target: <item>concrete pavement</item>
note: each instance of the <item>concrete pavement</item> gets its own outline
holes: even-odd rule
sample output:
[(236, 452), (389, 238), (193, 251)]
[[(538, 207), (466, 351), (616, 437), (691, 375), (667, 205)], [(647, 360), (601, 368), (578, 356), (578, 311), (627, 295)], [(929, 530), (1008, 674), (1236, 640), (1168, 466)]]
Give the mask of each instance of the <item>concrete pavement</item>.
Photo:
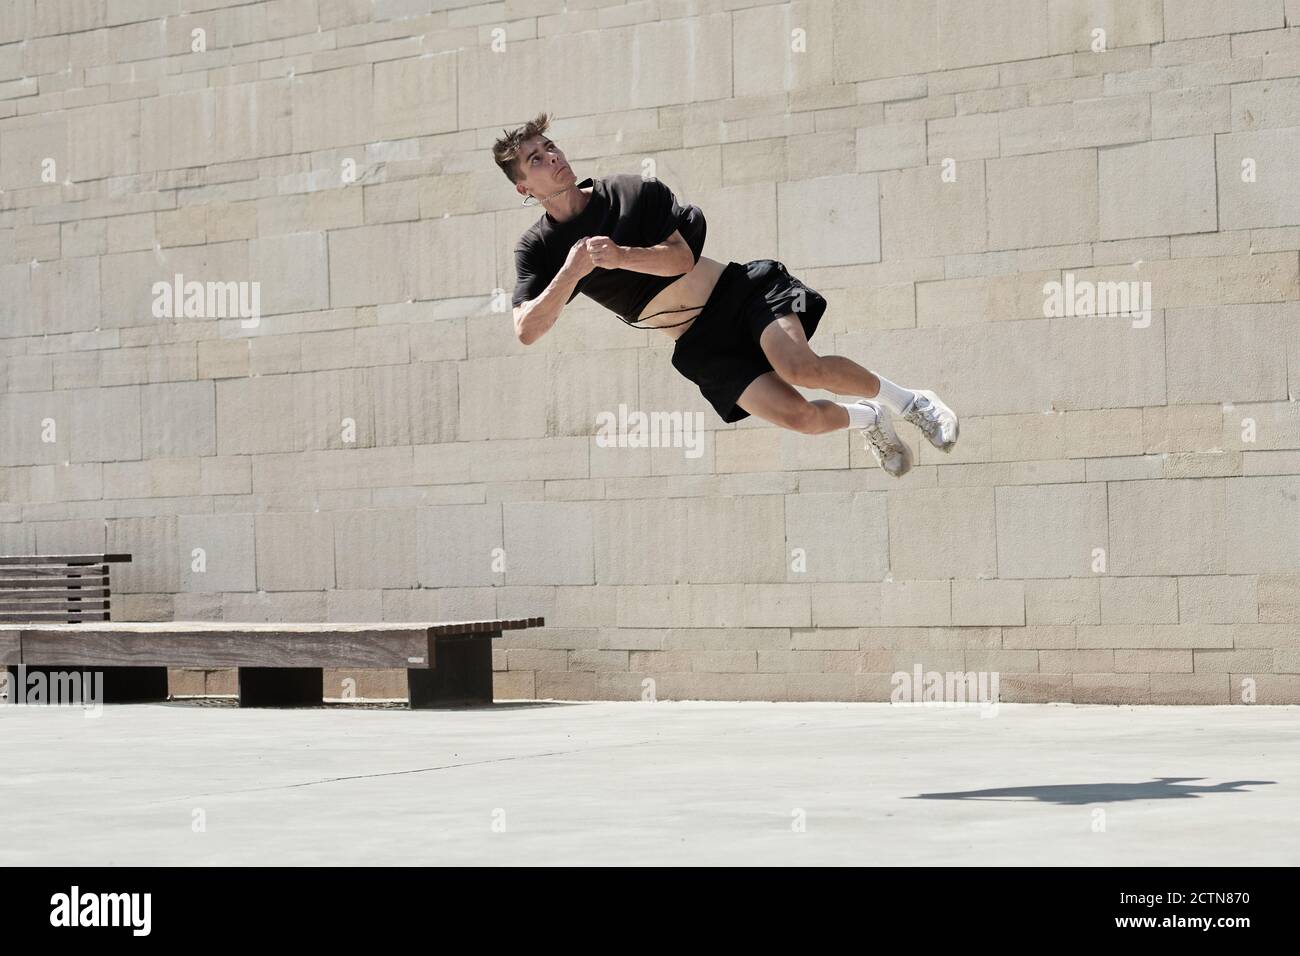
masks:
[(106, 707), (97, 719), (78, 709), (0, 706), (1, 864), (632, 864), (1079, 864), (1090, 865), (1297, 864), (1300, 850), (1300, 708), (1001, 705), (995, 717), (981, 718), (979, 708), (910, 708), (874, 703), (687, 702), (500, 703), (491, 708), (414, 712), (390, 709), (243, 710), (181, 703)]

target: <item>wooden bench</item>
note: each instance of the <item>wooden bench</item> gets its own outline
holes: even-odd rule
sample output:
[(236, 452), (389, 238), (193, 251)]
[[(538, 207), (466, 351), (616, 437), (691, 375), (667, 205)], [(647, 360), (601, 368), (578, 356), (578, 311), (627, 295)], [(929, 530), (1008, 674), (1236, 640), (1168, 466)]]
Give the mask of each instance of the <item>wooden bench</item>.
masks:
[(409, 699), (413, 709), (492, 702), (491, 640), (506, 630), (545, 626), (543, 617), (453, 622), (357, 623), (112, 622), (109, 564), (132, 561), (130, 553), (62, 555), (0, 555), (0, 665), (27, 672), (86, 669), (103, 672), (103, 703), (155, 702), (168, 699), (168, 668), (237, 669), (240, 706), (298, 706), (322, 703), (322, 669), (406, 669)]
[[(504, 631), (544, 626), (543, 617), (428, 623), (284, 623), (186, 622), (0, 623), (0, 662), (44, 669), (151, 670), (163, 673), (162, 692), (152, 697), (136, 694), (130, 700), (166, 700), (166, 668), (238, 669), (240, 706), (303, 706), (322, 703), (322, 669), (403, 669), (407, 671), (410, 706), (417, 709), (493, 702), (491, 640)], [(121, 697), (110, 698), (105, 674), (105, 702), (124, 702)]]
[(110, 620), (110, 563), (131, 562), (131, 554), (111, 554), (39, 555), (0, 555), (0, 622), (64, 621), (69, 622)]
[[(130, 553), (98, 554), (0, 555), (0, 624), (12, 622), (26, 623), (106, 621), (111, 620), (111, 564), (132, 561)], [(165, 699), (167, 694), (167, 674), (165, 669), (111, 668), (103, 671), (105, 701), (114, 703)], [(0, 665), (18, 662), (5, 660), (0, 655)], [(42, 669), (29, 667), (29, 673)]]

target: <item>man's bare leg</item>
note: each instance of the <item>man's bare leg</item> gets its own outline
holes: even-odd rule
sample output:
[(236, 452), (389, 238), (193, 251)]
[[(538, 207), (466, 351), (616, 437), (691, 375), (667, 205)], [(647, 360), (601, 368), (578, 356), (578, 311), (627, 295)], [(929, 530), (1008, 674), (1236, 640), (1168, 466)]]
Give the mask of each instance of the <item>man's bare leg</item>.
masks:
[(808, 400), (774, 371), (759, 376), (742, 393), (737, 402), (745, 411), (779, 426), (805, 434), (820, 434), (852, 426), (860, 428), (869, 449), (881, 468), (893, 477), (902, 477), (912, 466), (911, 452), (893, 430), (888, 410), (877, 403), (865, 400), (847, 405), (823, 399)]
[(789, 383), (804, 387), (825, 389), (839, 394), (858, 395), (877, 402), (917, 427), (931, 444), (945, 452), (950, 451), (958, 438), (958, 422), (955, 414), (933, 391), (904, 388), (872, 372), (847, 357), (836, 355), (819, 355), (812, 351), (804, 335), (802, 324), (794, 314), (779, 317), (764, 329), (759, 343), (773, 368)]
[(816, 435), (850, 427), (849, 413), (840, 403), (823, 399), (808, 400), (775, 372), (768, 372), (755, 379), (739, 397), (737, 404), (747, 412), (780, 427), (806, 434)]
[[(849, 358), (838, 355), (819, 355), (813, 351), (804, 334), (802, 324), (795, 315), (791, 314), (780, 317), (765, 329), (760, 339), (760, 345), (773, 367), (789, 382), (809, 387), (823, 388), (838, 394), (858, 396), (869, 399), (879, 399), (882, 381), (879, 376)], [(803, 380), (815, 377), (817, 384), (813, 385)], [(898, 413), (904, 409), (892, 409)]]

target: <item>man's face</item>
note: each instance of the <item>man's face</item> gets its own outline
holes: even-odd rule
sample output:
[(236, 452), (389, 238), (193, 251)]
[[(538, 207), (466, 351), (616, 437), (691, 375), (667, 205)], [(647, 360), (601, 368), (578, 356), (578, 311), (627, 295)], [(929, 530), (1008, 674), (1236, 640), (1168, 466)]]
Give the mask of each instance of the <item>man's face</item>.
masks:
[(541, 199), (574, 184), (577, 180), (562, 151), (547, 136), (539, 135), (525, 142), (520, 154), (519, 165), (522, 178), (515, 186), (521, 195), (532, 195)]

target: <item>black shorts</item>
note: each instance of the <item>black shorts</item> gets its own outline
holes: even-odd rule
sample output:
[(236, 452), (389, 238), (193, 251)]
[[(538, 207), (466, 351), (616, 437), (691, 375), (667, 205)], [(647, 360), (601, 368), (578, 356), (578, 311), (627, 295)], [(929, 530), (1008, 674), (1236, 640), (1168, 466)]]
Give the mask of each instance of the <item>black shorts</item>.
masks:
[(744, 263), (728, 262), (710, 296), (690, 327), (675, 342), (671, 362), (684, 377), (693, 382), (726, 423), (734, 423), (750, 415), (735, 402), (756, 377), (774, 370), (758, 343), (765, 327), (780, 316), (794, 313), (800, 317), (806, 339), (811, 338), (826, 308), (826, 299), (789, 274), (783, 263), (767, 258)]

